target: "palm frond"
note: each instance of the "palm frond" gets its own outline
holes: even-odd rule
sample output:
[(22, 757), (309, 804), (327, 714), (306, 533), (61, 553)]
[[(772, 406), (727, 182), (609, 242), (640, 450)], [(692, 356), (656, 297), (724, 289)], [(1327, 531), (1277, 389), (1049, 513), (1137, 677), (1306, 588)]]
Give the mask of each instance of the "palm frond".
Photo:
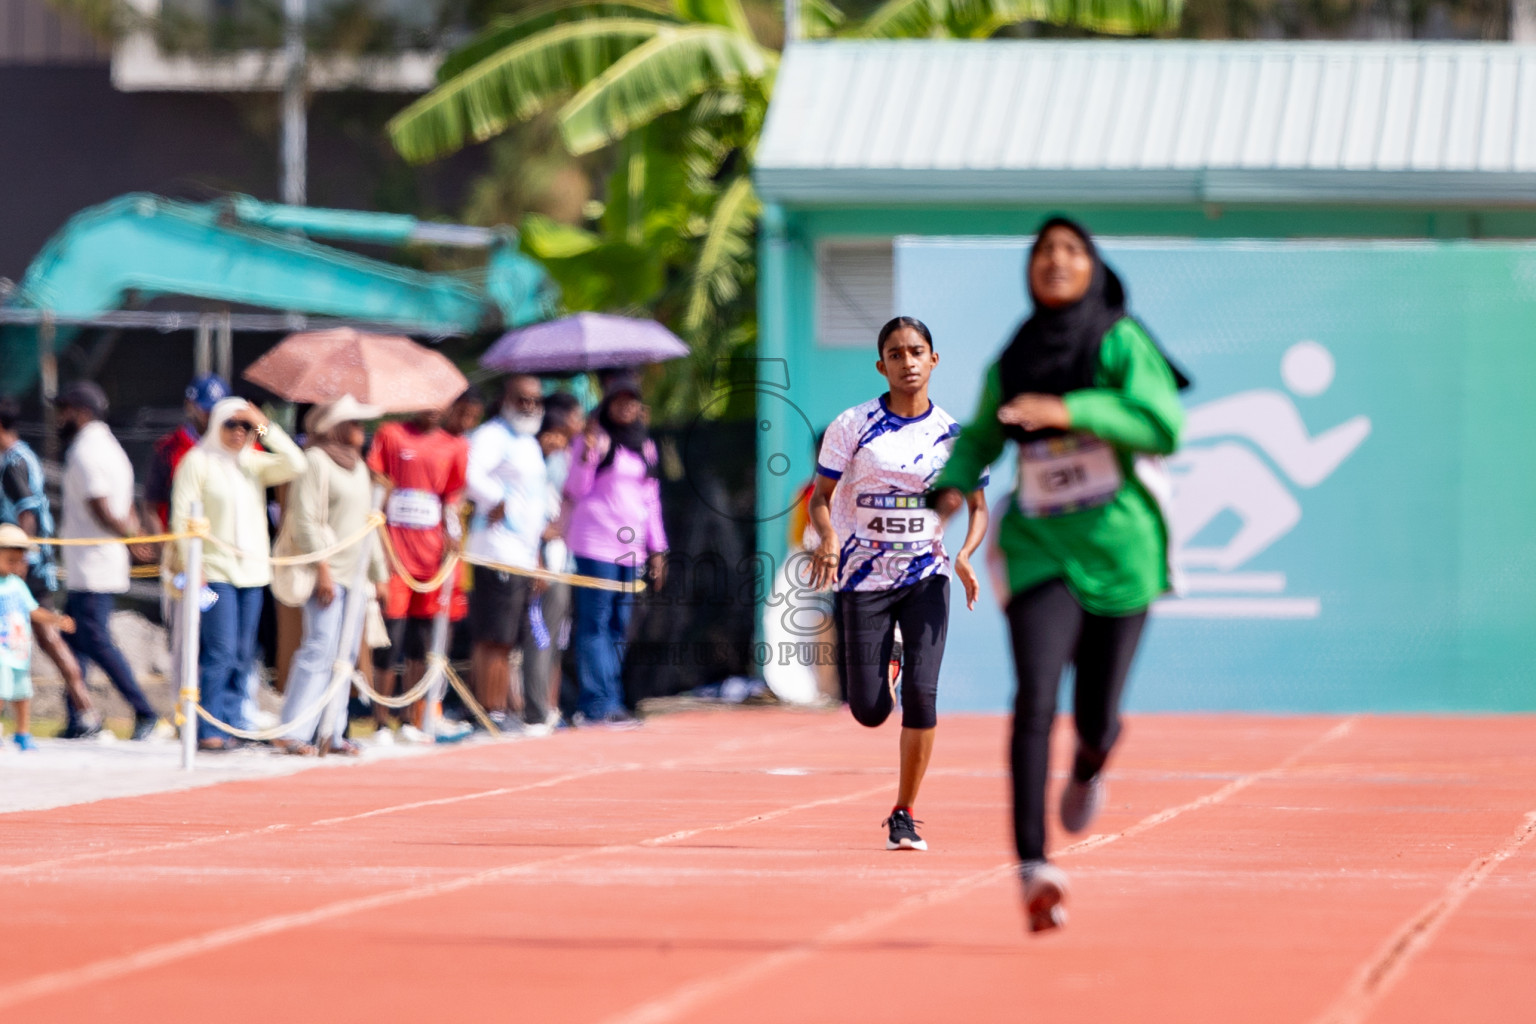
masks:
[(702, 24), (711, 24), (730, 29), (747, 39), (755, 39), (745, 11), (739, 0), (675, 0), (675, 10), (682, 20)]
[(483, 141), (505, 130), (511, 123), (531, 118), (603, 76), (628, 53), (661, 34), (677, 31), (665, 23), (652, 20), (610, 18), (556, 25), (506, 47), (413, 102), (388, 122), (386, 128), (397, 151), (409, 162), (424, 162), (452, 153), (468, 143)]
[(848, 35), (877, 38), (921, 38), (935, 35), (969, 37), (988, 35), (1005, 25), (1031, 21), (1074, 26), (1101, 33), (1119, 35), (1145, 35), (1177, 28), (1185, 0), (887, 0)]
[(731, 31), (714, 25), (664, 26), (648, 40), (630, 50), (580, 90), (560, 112), (560, 127), (568, 149), (575, 155), (598, 149), (665, 113), (677, 110), (707, 91), (771, 76), (777, 67), (777, 54)]
[(799, 6), (800, 20), (800, 30), (804, 38), (826, 38), (836, 35), (847, 19), (843, 11), (828, 0), (802, 0)]
[(437, 82), (444, 83), (483, 60), (513, 44), (559, 24), (608, 18), (632, 18), (676, 21), (674, 7), (666, 0), (592, 0), (588, 3), (569, 0), (552, 0), (546, 3), (536, 4), (518, 14), (495, 19), (467, 43), (447, 57), (437, 71)]
[(740, 175), (720, 196), (713, 209), (708, 228), (700, 245), (698, 258), (691, 272), (687, 301), (682, 323), (685, 331), (698, 331), (708, 320), (713, 309), (729, 303), (740, 295), (746, 267), (753, 257), (753, 238), (760, 206), (748, 175)]

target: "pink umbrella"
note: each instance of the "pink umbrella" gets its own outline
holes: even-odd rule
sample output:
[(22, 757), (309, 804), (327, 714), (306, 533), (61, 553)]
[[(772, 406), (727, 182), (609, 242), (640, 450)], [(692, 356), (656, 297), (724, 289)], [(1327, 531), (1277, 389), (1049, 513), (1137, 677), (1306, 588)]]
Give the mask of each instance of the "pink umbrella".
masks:
[(381, 407), (388, 412), (409, 412), (445, 408), (468, 387), (468, 380), (446, 357), (405, 337), (369, 334), (348, 327), (290, 335), (262, 356), (242, 376), (287, 401), (309, 403), (330, 401), (348, 393), (363, 403)]

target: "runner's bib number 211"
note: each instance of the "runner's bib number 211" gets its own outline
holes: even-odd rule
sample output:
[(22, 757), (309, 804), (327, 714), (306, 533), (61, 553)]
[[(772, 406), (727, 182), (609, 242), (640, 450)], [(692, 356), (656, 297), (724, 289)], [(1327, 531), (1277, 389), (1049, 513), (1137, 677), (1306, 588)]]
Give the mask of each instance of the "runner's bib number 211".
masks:
[(1019, 446), (1018, 501), (1021, 512), (1029, 518), (1048, 517), (1102, 506), (1109, 503), (1121, 487), (1122, 475), (1114, 449), (1105, 442), (1087, 434), (1070, 434), (1065, 436), (1027, 443)]
[(878, 494), (859, 494), (856, 499), (857, 537), (861, 544), (892, 550), (905, 550), (930, 544), (939, 536), (939, 520), (937, 514), (928, 508), (925, 495)]

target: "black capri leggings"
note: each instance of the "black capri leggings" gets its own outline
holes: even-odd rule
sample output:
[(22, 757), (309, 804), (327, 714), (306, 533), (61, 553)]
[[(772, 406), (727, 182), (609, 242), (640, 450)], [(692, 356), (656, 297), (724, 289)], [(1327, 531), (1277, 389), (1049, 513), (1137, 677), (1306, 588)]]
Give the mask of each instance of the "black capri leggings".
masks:
[(1017, 679), (1011, 747), (1015, 839), (1020, 861), (1044, 860), (1046, 796), (1050, 734), (1057, 707), (1057, 695), (1065, 667), (1075, 664), (1074, 713), (1078, 744), (1072, 775), (1079, 781), (1088, 781), (1101, 770), (1121, 731), (1119, 708), (1123, 689), (1147, 616), (1146, 610), (1120, 618), (1087, 614), (1062, 580), (1051, 580), (1013, 596), (1007, 608)]
[(937, 574), (904, 587), (875, 591), (849, 591), (836, 594), (836, 621), (839, 673), (855, 720), (868, 727), (880, 726), (889, 716), (894, 706), (888, 674), (896, 625), (900, 624), (903, 640), (901, 680), (902, 722), (904, 728), (929, 729), (936, 726), (936, 698), (939, 673), (945, 646), (949, 606), (949, 577)]

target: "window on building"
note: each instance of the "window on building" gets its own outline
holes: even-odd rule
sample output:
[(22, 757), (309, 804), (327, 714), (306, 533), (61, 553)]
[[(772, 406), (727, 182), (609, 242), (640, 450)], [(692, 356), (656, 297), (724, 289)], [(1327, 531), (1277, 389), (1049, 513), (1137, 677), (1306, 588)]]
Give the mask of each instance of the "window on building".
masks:
[(818, 344), (828, 347), (862, 347), (872, 345), (880, 329), (894, 314), (894, 265), (892, 240), (822, 242), (817, 250), (816, 335)]

